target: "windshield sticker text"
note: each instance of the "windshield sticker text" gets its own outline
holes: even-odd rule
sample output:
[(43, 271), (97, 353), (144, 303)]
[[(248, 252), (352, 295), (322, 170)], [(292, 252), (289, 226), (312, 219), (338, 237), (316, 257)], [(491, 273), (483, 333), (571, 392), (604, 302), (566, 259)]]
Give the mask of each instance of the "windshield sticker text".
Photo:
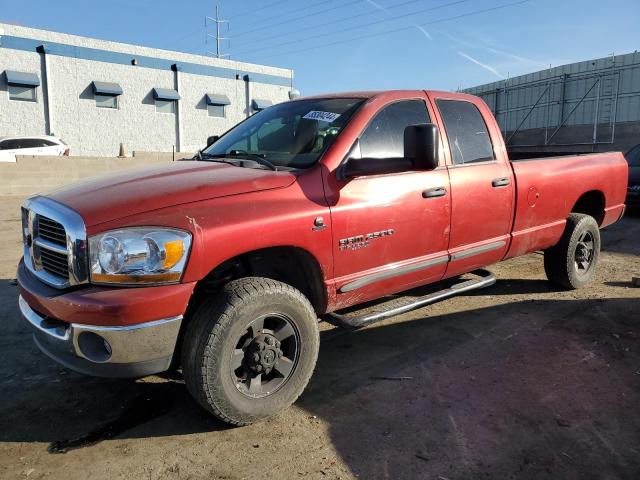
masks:
[(302, 118), (306, 119), (315, 120), (331, 123), (341, 116), (339, 114), (330, 112), (318, 111), (311, 111)]

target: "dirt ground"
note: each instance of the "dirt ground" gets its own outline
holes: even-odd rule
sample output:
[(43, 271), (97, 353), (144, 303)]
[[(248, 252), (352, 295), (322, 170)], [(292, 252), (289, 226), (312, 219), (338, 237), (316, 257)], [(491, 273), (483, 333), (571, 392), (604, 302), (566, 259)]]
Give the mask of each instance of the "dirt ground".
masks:
[(109, 380), (84, 377), (57, 366), (37, 350), (18, 315), (16, 287), (11, 283), (20, 253), (19, 198), (0, 198), (0, 226), (10, 244), (0, 252), (0, 403), (0, 478), (102, 479), (133, 478), (140, 479), (349, 478), (374, 479), (640, 479), (640, 289), (630, 288), (631, 275), (640, 275), (640, 216), (630, 216), (603, 232), (604, 248), (595, 285), (576, 292), (558, 291), (544, 279), (541, 255), (534, 254), (491, 267), (499, 279), (493, 287), (406, 314), (351, 334), (324, 324), (319, 364), (306, 392), (292, 408), (275, 418), (249, 427), (229, 428), (207, 415), (190, 399), (178, 375), (151, 377), (139, 380)]

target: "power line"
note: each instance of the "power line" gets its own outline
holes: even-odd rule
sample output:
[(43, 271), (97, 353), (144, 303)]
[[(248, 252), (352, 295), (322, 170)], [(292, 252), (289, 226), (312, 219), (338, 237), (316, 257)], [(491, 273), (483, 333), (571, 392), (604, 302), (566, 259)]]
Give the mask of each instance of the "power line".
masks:
[(197, 27), (199, 28), (193, 30), (186, 34), (178, 37), (168, 42), (169, 44), (170, 45), (182, 42), (188, 38), (192, 37), (197, 34), (202, 34), (203, 28), (204, 27)]
[[(312, 25), (296, 30), (287, 32), (279, 33), (278, 34), (266, 37), (261, 37), (260, 39), (252, 40), (248, 42), (242, 42), (239, 46), (247, 45), (252, 44), (258, 42), (262, 43), (269, 40), (309, 30), (311, 28), (313, 28), (317, 25)], [(332, 24), (341, 23), (356, 18), (363, 17), (362, 13), (334, 20), (332, 20)], [(418, 2), (423, 0), (409, 0), (404, 2), (386, 7), (384, 8), (396, 8), (405, 6), (409, 4)], [(357, 2), (351, 2), (353, 3), (357, 3), (365, 0), (357, 0)], [(237, 47), (239, 45), (234, 45)], [(345, 6), (350, 4), (346, 4)]]
[[(300, 11), (307, 10), (310, 8), (308, 5), (297, 9), (291, 10), (285, 13), (275, 15), (250, 22), (241, 26), (246, 28), (259, 23), (263, 23), (269, 20), (276, 19), (280, 19), (284, 16), (287, 16)], [(327, 0), (323, 3), (330, 3), (336, 0)], [(239, 33), (245, 32), (247, 30), (242, 29)], [(325, 5), (316, 5), (318, 6), (325, 7)], [(335, 9), (344, 7), (340, 6)], [(357, 0), (360, 1), (365, 1), (363, 0)]]
[(273, 7), (274, 6), (283, 3), (289, 0), (279, 0), (255, 9), (248, 10), (244, 12), (230, 16), (229, 19), (234, 18), (245, 15), (253, 14), (258, 11)]
[[(318, 14), (315, 11), (301, 16), (281, 21), (273, 24), (265, 25), (261, 27), (251, 30), (251, 33), (257, 32), (266, 29), (275, 27), (284, 24), (300, 20)], [(355, 0), (350, 2), (343, 4), (333, 9), (334, 11), (340, 9), (347, 7), (354, 4), (361, 2), (365, 0)], [(241, 31), (236, 33), (247, 33), (242, 31)], [(324, 5), (321, 6), (324, 8)]]
[[(363, 39), (395, 33), (412, 29), (415, 26), (408, 26), (382, 32), (377, 32), (341, 40), (295, 50), (268, 55), (261, 58), (269, 58), (303, 52), (351, 42)], [(426, 27), (435, 24), (480, 14), (498, 10), (530, 2), (534, 0), (522, 0), (513, 2), (489, 8), (482, 9), (462, 14), (441, 19), (417, 25), (420, 27)]]
[[(445, 4), (444, 4), (392, 17), (393, 18), (384, 18), (373, 22), (369, 22), (364, 24), (321, 33), (304, 39), (305, 41), (317, 38), (325, 37), (328, 35), (338, 34), (379, 24), (432, 11), (467, 2), (468, 0), (456, 0)], [(239, 55), (275, 48), (292, 44), (299, 43), (299, 40), (292, 40), (269, 46), (264, 46), (259, 48), (242, 51), (234, 54)], [(411, 29), (415, 27), (407, 27)]]

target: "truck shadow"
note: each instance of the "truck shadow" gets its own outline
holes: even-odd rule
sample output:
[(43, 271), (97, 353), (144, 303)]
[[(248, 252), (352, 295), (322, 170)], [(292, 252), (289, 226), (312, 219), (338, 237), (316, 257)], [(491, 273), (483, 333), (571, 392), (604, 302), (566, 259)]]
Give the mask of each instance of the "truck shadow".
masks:
[(629, 479), (638, 473), (640, 453), (635, 446), (640, 419), (625, 414), (640, 398), (637, 386), (640, 328), (637, 297), (616, 299), (525, 301), (428, 318), (423, 317), (337, 336), (323, 343), (317, 371), (299, 405), (328, 424), (333, 446), (357, 477), (372, 478), (595, 478), (593, 474)]
[[(562, 474), (566, 458), (562, 452), (593, 467), (600, 465), (627, 474), (636, 461), (633, 438), (640, 429), (640, 419), (626, 414), (640, 399), (640, 391), (630, 383), (637, 382), (637, 340), (640, 330), (637, 314), (638, 299), (524, 301), (427, 317), (427, 308), (371, 328), (353, 332), (332, 329), (322, 332), (322, 345), (316, 373), (296, 406), (327, 425), (332, 445), (351, 471), (363, 478), (420, 478), (433, 473), (448, 478), (477, 478), (479, 473), (495, 478), (527, 471), (542, 475)], [(148, 438), (207, 432), (215, 436), (229, 427), (211, 417), (192, 401), (178, 375), (134, 381), (94, 379), (76, 375), (52, 364), (33, 347), (29, 333), (18, 327), (18, 310), (14, 307), (7, 312), (14, 334), (1, 344), (0, 383), (0, 442), (46, 442), (50, 453), (61, 453), (109, 439)], [(610, 375), (606, 366), (622, 362), (629, 375)], [(269, 428), (287, 428), (287, 412), (269, 423)], [(248, 428), (247, 435), (258, 434), (263, 427), (259, 424)], [(606, 429), (617, 432), (603, 440), (598, 438)], [(566, 421), (580, 429), (564, 428)], [(454, 301), (466, 304), (463, 296)], [(3, 285), (2, 293), (13, 287)]]

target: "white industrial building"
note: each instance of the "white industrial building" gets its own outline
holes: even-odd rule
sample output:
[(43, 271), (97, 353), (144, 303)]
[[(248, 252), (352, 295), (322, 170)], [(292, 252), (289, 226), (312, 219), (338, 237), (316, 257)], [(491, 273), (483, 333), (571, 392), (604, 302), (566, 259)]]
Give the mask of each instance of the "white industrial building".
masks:
[(0, 136), (54, 134), (70, 145), (72, 155), (115, 156), (122, 142), (127, 151), (177, 151), (190, 152), (203, 147), (208, 136), (221, 134), (253, 113), (269, 105), (287, 100), (293, 88), (293, 74), (291, 70), (100, 40), (0, 23)]

